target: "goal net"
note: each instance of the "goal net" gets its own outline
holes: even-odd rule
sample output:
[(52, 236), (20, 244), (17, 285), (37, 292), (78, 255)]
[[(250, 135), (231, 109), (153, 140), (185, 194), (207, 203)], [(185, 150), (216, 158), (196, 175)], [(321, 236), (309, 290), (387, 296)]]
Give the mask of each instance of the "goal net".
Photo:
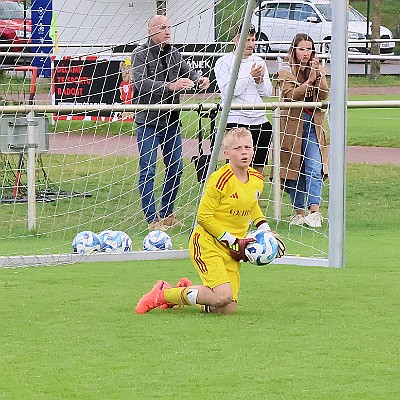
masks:
[[(196, 213), (204, 185), (199, 175), (199, 155), (219, 154), (217, 167), (227, 162), (212, 141), (221, 130), (221, 96), (214, 72), (215, 63), (222, 56), (234, 51), (233, 37), (246, 12), (247, 2), (226, 0), (124, 1), (61, 0), (45, 1), (32, 2), (32, 20), (26, 19), (25, 36), (31, 35), (32, 41), (23, 50), (7, 48), (1, 66), (0, 162), (2, 166), (0, 204), (2, 227), (0, 235), (1, 266), (61, 264), (85, 260), (98, 260), (113, 256), (117, 259), (164, 257), (185, 257), (189, 236), (196, 222)], [(147, 41), (147, 23), (152, 16), (165, 10), (171, 24), (171, 41), (195, 73), (209, 77), (210, 85), (207, 90), (189, 89), (180, 95), (180, 112), (183, 168), (172, 214), (180, 223), (166, 230), (172, 240), (174, 250), (149, 254), (143, 251), (143, 240), (149, 231), (139, 190), (140, 169), (135, 114), (138, 110), (132, 104), (135, 93), (132, 81), (131, 55), (137, 46)], [(311, 265), (325, 265), (328, 252), (328, 180), (323, 183), (321, 213), (326, 217), (321, 228), (290, 224), (293, 208), (288, 194), (271, 181), (275, 158), (271, 142), (270, 155), (264, 168), (265, 188), (259, 201), (272, 228), (279, 233), (287, 248), (287, 255), (278, 262)], [(79, 232), (90, 231), (97, 234), (105, 230), (124, 231), (132, 241), (132, 251), (120, 254), (73, 254), (72, 241)], [(263, 110), (271, 124), (278, 128), (278, 146), (285, 134), (281, 129), (272, 105), (280, 104), (277, 73), (282, 61), (283, 53), (260, 53), (266, 64), (273, 87), (271, 95), (261, 103), (246, 105), (247, 110)], [(158, 210), (164, 186), (165, 166), (160, 148), (155, 162), (154, 193)], [(225, 105), (241, 110), (241, 104)], [(328, 124), (326, 119), (321, 123), (328, 133)], [(13, 65), (7, 62), (12, 55)]]

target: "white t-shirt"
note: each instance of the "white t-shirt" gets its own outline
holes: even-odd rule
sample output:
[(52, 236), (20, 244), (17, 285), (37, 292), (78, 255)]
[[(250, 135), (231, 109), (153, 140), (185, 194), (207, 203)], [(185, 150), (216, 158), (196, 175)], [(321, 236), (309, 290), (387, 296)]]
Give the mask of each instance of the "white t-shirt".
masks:
[[(232, 103), (247, 104), (263, 103), (263, 98), (269, 98), (272, 94), (273, 88), (265, 62), (262, 58), (253, 54), (246, 58), (242, 59), (234, 91)], [(229, 53), (218, 59), (215, 65), (214, 70), (217, 81), (221, 94), (222, 105), (224, 105), (235, 59), (235, 53)], [(247, 125), (260, 125), (267, 121), (265, 110), (231, 110), (229, 113), (227, 123), (239, 123)], [(250, 73), (253, 63), (260, 64), (266, 67), (263, 82), (259, 84), (256, 83)]]

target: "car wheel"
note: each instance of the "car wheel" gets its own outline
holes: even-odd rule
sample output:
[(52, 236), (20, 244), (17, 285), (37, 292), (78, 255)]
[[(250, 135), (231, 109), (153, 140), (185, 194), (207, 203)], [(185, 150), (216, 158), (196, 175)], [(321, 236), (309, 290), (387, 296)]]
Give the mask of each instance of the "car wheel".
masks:
[[(265, 44), (261, 44), (261, 43), (256, 45), (256, 52), (261, 53), (266, 53), (270, 52), (270, 47), (269, 43)], [(257, 34), (257, 41), (269, 41), (268, 37), (263, 33), (259, 34)]]

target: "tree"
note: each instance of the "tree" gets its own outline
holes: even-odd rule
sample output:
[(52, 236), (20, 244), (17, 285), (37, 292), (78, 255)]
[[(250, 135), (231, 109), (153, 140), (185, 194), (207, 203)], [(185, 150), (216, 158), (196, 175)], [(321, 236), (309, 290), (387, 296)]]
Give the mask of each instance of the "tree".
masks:
[[(381, 10), (382, 0), (371, 0), (372, 5), (371, 10), (371, 37), (374, 41), (374, 39), (380, 39), (381, 14)], [(371, 63), (370, 79), (375, 80), (379, 78), (380, 74), (380, 64), (381, 64), (380, 60), (372, 60)], [(371, 55), (380, 55), (380, 43), (372, 43), (371, 48)]]

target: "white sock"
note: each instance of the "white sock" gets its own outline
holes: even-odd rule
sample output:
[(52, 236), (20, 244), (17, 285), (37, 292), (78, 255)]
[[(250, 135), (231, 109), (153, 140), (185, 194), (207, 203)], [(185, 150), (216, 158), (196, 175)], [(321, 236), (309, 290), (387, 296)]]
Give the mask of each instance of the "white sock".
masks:
[(198, 289), (193, 288), (189, 288), (186, 294), (187, 299), (189, 303), (189, 304), (194, 305), (197, 303)]

